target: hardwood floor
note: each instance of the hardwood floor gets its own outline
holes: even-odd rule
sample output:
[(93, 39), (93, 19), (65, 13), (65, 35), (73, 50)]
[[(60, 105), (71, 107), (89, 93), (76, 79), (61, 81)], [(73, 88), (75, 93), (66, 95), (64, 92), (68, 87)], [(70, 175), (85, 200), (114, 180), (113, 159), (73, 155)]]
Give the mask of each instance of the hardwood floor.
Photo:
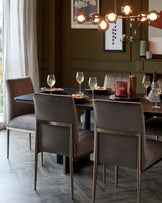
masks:
[[(25, 133), (13, 132), (11, 133), (10, 146), (10, 159), (7, 161), (6, 154), (6, 131), (0, 131), (0, 203), (72, 203), (90, 203), (92, 199), (92, 184), (93, 170), (92, 165), (82, 168), (79, 172), (74, 174), (74, 201), (71, 200), (70, 195), (70, 179), (69, 175), (63, 175), (63, 166), (56, 164), (56, 156), (52, 154), (44, 154), (44, 167), (41, 167), (40, 157), (39, 156), (37, 190), (35, 193), (34, 189), (34, 135), (32, 135), (32, 150), (29, 152), (29, 144), (28, 137)], [(107, 183), (103, 185), (102, 178), (102, 168), (100, 165), (98, 168), (97, 184), (96, 199), (96, 203), (136, 203), (136, 170), (120, 168), (119, 173), (119, 187), (115, 189), (114, 184), (114, 167), (107, 168)], [(162, 161), (142, 174), (141, 185), (141, 203), (162, 203)]]

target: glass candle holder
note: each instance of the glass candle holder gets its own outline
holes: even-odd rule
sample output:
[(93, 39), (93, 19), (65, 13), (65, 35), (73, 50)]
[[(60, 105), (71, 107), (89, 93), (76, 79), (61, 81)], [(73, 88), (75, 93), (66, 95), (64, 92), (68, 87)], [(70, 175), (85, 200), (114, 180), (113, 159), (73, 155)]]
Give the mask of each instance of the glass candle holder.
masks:
[(127, 95), (127, 82), (123, 82), (117, 81), (115, 87), (115, 96), (118, 97), (126, 97)]

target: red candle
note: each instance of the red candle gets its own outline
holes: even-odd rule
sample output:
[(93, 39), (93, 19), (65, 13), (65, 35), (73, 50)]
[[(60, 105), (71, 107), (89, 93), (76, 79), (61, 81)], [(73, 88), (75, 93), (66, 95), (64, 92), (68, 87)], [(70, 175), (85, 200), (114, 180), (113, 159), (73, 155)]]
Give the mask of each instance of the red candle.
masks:
[(127, 96), (127, 82), (121, 82), (117, 81), (116, 83), (115, 90), (115, 96), (119, 97), (123, 97)]

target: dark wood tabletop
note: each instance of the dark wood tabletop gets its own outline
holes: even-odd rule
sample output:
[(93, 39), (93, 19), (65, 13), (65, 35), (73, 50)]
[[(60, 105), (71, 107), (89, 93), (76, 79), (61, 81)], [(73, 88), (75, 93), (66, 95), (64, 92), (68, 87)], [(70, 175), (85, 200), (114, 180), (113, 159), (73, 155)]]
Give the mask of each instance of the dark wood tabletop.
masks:
[[(152, 103), (147, 100), (142, 98), (143, 95), (139, 94), (138, 97), (138, 102), (141, 102), (143, 106), (143, 110), (145, 114), (150, 114), (155, 115), (162, 116), (162, 102), (161, 102), (157, 104), (161, 107), (157, 109), (151, 107), (156, 104), (154, 103)], [(90, 91), (83, 90), (84, 94), (88, 97), (87, 101), (84, 101), (87, 103), (77, 103), (76, 101), (76, 106), (77, 108), (86, 109), (92, 110), (93, 108), (92, 95)], [(24, 95), (16, 97), (15, 96), (15, 100), (18, 102), (29, 103), (34, 103), (34, 97), (33, 99), (34, 94), (26, 94), (28, 95)], [(104, 93), (95, 93), (94, 95), (94, 99), (99, 99), (110, 100), (110, 95), (114, 94), (114, 92), (106, 92)], [(53, 92), (53, 94), (60, 94), (69, 95), (76, 94), (78, 90), (79, 89), (69, 88), (64, 88), (64, 91), (62, 92)], [(39, 92), (46, 93), (50, 93), (43, 90)]]

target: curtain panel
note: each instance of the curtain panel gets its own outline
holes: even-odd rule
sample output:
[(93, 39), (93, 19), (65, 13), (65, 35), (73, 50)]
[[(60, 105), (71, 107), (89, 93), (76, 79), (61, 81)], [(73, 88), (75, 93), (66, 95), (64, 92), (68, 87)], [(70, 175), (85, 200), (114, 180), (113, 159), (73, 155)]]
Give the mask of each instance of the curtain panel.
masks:
[(6, 79), (17, 78), (28, 76), (31, 76), (35, 90), (39, 90), (39, 75), (38, 71), (37, 48), (37, 42), (36, 19), (36, 10), (37, 0), (3, 0), (3, 32), (4, 36), (3, 51), (3, 79), (4, 83), (3, 87), (4, 93), (4, 118), (3, 127), (5, 127), (7, 120), (7, 98), (6, 85), (5, 83)]

